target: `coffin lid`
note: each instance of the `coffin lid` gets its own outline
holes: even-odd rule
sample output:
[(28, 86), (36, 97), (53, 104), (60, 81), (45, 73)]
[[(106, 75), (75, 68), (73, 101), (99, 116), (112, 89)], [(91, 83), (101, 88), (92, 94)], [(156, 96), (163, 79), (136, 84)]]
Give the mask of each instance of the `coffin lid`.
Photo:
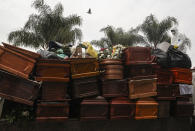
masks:
[(42, 63), (55, 64), (69, 64), (70, 62), (70, 61), (66, 59), (62, 60), (52, 59), (39, 59), (37, 63), (39, 64)]
[(104, 59), (100, 61), (100, 64), (105, 65), (122, 65), (122, 60), (120, 59)]
[(37, 53), (27, 50), (26, 50), (22, 48), (17, 47), (9, 44), (7, 44), (3, 42), (2, 43), (4, 46), (5, 47), (11, 50), (15, 51), (24, 55), (28, 55), (26, 56), (30, 57), (34, 59), (37, 59), (41, 57), (41, 55)]
[(84, 63), (89, 63), (98, 62), (96, 58), (69, 58), (66, 60), (69, 60), (71, 64)]
[(141, 103), (139, 104), (144, 103), (153, 103), (158, 104), (155, 100), (154, 98), (148, 97), (147, 98), (143, 98), (139, 99), (136, 103), (138, 104)]
[(72, 79), (76, 79), (88, 77), (98, 76), (100, 73), (101, 72), (98, 71), (94, 72), (89, 72), (80, 74), (72, 75)]
[(111, 102), (111, 104), (134, 104), (135, 102), (131, 100), (126, 97), (116, 97), (118, 98), (113, 98)]

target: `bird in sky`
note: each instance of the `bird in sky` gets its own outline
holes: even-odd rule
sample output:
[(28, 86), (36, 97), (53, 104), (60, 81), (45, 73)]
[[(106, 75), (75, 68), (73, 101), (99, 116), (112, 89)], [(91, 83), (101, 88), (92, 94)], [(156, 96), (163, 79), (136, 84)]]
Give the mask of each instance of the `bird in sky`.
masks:
[(88, 11), (88, 12), (85, 13), (92, 14), (91, 9), (90, 7)]

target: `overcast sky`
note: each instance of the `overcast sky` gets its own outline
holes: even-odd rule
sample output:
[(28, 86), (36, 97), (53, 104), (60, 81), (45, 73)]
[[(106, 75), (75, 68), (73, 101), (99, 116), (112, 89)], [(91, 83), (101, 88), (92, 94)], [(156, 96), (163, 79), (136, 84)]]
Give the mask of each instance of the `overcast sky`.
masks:
[[(160, 20), (169, 16), (173, 16), (177, 18), (179, 22), (179, 31), (187, 35), (191, 39), (192, 43), (192, 49), (187, 51), (192, 60), (194, 67), (195, 65), (195, 45), (193, 45), (195, 42), (195, 33), (194, 29), (195, 21), (195, 0), (45, 0), (45, 2), (53, 7), (56, 3), (61, 2), (64, 7), (64, 16), (67, 16), (71, 14), (76, 14), (82, 17), (83, 21), (83, 24), (81, 28), (83, 33), (83, 41), (89, 41), (100, 38), (105, 35), (101, 32), (99, 32), (100, 29), (108, 25), (112, 25), (115, 27), (121, 27), (126, 30), (130, 29), (131, 27), (135, 27), (143, 22), (146, 16), (153, 14)], [(10, 32), (22, 28), (24, 24), (27, 20), (30, 14), (35, 13), (35, 10), (31, 6), (33, 0), (0, 0), (0, 42), (7, 42), (7, 37)], [(90, 7), (93, 13), (90, 15), (86, 13)]]

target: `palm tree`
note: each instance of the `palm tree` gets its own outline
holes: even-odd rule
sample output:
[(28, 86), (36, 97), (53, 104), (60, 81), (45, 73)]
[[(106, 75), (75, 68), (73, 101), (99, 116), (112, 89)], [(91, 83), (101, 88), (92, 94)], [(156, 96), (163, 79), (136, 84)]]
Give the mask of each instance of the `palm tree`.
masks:
[(151, 14), (150, 16), (147, 16), (143, 23), (139, 26), (138, 25), (137, 29), (144, 33), (146, 39), (148, 43), (149, 44), (155, 48), (156, 48), (157, 44), (158, 44), (165, 41), (170, 43), (170, 36), (168, 35), (168, 31), (171, 29), (174, 24), (178, 24), (177, 19), (173, 17), (168, 17), (159, 22), (154, 15)]
[(61, 3), (59, 3), (55, 6), (53, 10), (52, 10), (50, 6), (44, 3), (44, 0), (35, 0), (32, 5), (38, 12), (38, 14), (32, 14), (30, 15), (28, 20), (25, 24), (24, 27), (19, 30), (14, 31), (9, 34), (8, 39), (9, 42), (13, 42), (15, 46), (22, 46), (20, 45), (36, 48), (40, 47), (40, 46), (45, 49), (48, 47), (48, 42), (52, 40), (52, 41), (56, 41), (65, 44), (72, 42), (73, 43), (78, 40), (81, 40), (82, 34), (81, 30), (75, 26), (80, 26), (82, 22), (80, 21), (82, 21), (80, 17), (76, 15), (71, 15), (67, 17), (63, 17), (63, 7)]
[(118, 44), (120, 44), (126, 46), (130, 46), (137, 43), (145, 43), (145, 41), (143, 37), (137, 33), (137, 30), (133, 29), (133, 28), (126, 32), (121, 28), (116, 28), (116, 29), (112, 26), (108, 26), (106, 27), (101, 29), (101, 30), (99, 31), (104, 32), (105, 36), (106, 37), (99, 39), (101, 40), (95, 40), (91, 41), (92, 44), (99, 47), (103, 48), (112, 46)]

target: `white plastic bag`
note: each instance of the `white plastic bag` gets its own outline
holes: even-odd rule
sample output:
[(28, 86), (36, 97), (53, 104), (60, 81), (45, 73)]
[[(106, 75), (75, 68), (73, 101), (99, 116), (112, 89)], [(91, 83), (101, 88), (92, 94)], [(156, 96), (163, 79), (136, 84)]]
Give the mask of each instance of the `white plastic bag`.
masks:
[(185, 95), (194, 93), (193, 92), (193, 86), (191, 85), (183, 84), (179, 84), (180, 95)]

